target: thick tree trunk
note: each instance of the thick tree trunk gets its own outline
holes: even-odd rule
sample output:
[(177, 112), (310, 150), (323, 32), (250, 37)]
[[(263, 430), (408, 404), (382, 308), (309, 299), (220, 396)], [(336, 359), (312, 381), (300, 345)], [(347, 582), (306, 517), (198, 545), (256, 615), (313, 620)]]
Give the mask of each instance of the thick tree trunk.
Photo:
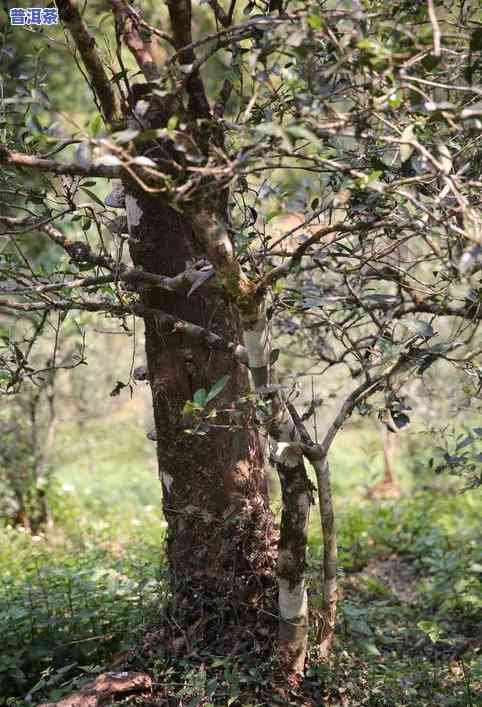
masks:
[[(163, 488), (163, 509), (168, 525), (167, 554), (173, 587), (178, 598), (187, 598), (197, 620), (204, 609), (199, 605), (209, 597), (214, 603), (217, 597), (227, 622), (230, 613), (238, 618), (258, 604), (266, 608), (266, 596), (272, 602), (274, 591), (273, 523), (269, 508), (261, 439), (253, 424), (251, 403), (238, 404), (238, 399), (249, 392), (248, 370), (230, 355), (194, 345), (179, 332), (161, 330), (154, 314), (145, 317), (147, 367), (152, 394), (158, 450), (159, 472)], [(135, 264), (152, 273), (174, 275), (184, 270), (187, 262), (195, 257), (195, 242), (189, 219), (166, 205), (161, 196), (151, 195), (129, 184), (126, 203), (131, 241), (131, 253)], [(241, 341), (241, 328), (236, 312), (220, 293), (203, 286), (190, 296), (153, 289), (143, 291), (143, 304), (210, 329), (231, 341)], [(186, 402), (192, 400), (196, 389), (209, 390), (218, 379), (227, 374), (229, 379), (224, 389), (207, 407), (218, 411), (216, 417), (207, 421), (209, 426), (204, 436), (186, 433), (189, 420), (182, 412)]]

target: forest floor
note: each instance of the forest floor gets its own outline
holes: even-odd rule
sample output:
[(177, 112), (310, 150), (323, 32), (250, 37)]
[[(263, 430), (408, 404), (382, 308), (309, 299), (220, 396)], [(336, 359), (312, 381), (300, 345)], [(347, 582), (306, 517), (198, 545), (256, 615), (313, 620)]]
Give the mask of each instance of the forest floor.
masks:
[[(414, 480), (401, 453), (396, 466), (402, 491), (399, 497), (367, 498), (366, 488), (380, 477), (381, 452), (375, 433), (345, 432), (344, 444), (336, 446), (332, 461), (339, 533), (341, 598), (335, 647), (330, 663), (320, 664), (313, 648), (304, 683), (297, 692), (288, 693), (266, 685), (266, 667), (240, 658), (235, 660), (200, 651), (176, 662), (159, 647), (145, 665), (140, 655), (131, 668), (150, 672), (156, 687), (150, 698), (128, 699), (123, 704), (263, 707), (271, 705), (417, 707), (475, 707), (480, 704), (482, 679), (481, 650), (482, 625), (480, 496), (477, 490), (459, 495), (453, 482), (421, 474)], [(73, 461), (59, 459), (60, 471), (53, 506), (54, 526), (36, 537), (7, 526), (0, 536), (0, 705), (24, 706), (60, 699), (108, 670), (122, 669), (156, 622), (159, 590), (166, 586), (159, 547), (166, 527), (158, 511), (161, 498), (150, 449), (127, 424), (113, 454), (103, 430), (95, 425), (78, 436), (66, 427), (63, 443)], [(314, 511), (310, 537), (308, 576), (315, 628), (319, 598), (318, 573), (321, 557), (318, 511)]]

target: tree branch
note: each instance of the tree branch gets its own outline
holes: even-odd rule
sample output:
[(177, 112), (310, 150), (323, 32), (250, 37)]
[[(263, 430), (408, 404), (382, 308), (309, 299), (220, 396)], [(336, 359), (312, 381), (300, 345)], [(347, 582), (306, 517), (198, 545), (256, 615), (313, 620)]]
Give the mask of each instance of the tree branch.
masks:
[(275, 268), (265, 275), (257, 287), (262, 290), (269, 286), (271, 286), (279, 279), (289, 274), (291, 270), (298, 266), (302, 258), (310, 247), (318, 242), (326, 236), (335, 233), (351, 233), (379, 228), (386, 227), (386, 221), (380, 219), (380, 221), (356, 223), (350, 226), (339, 224), (325, 226), (316, 231), (312, 236), (298, 246), (287, 262)]
[(323, 545), (323, 607), (320, 626), (317, 635), (317, 640), (322, 658), (328, 658), (335, 631), (337, 604), (338, 602), (337, 571), (338, 553), (333, 500), (331, 488), (330, 469), (327, 455), (318, 458), (318, 450), (295, 408), (291, 403), (287, 403), (290, 414), (301, 439), (307, 447), (305, 454), (314, 467), (317, 479), (318, 493)]
[(211, 7), (217, 20), (218, 20), (223, 27), (228, 27), (230, 24), (230, 18), (222, 7), (217, 0), (208, 0), (208, 3)]
[(98, 53), (95, 40), (88, 30), (78, 10), (76, 0), (58, 0), (57, 5), (61, 21), (68, 29), (78, 49), (87, 72), (92, 82), (92, 88), (99, 102), (106, 121), (110, 125), (121, 119), (119, 101), (112, 85), (106, 74)]
[[(173, 277), (159, 275), (130, 268), (107, 275), (79, 278), (62, 282), (25, 286), (16, 286), (5, 288), (0, 288), (0, 294), (38, 294), (66, 289), (79, 289), (117, 282), (123, 282), (129, 284), (152, 288), (158, 287), (166, 291), (175, 292), (185, 290), (198, 282), (200, 277), (200, 271), (187, 270)], [(68, 253), (76, 244), (71, 243), (71, 247), (65, 247)], [(205, 274), (201, 272), (201, 279), (204, 280)], [(98, 258), (103, 260), (103, 256), (92, 256)], [(96, 265), (105, 264), (96, 262)], [(113, 270), (112, 266), (108, 268)]]
[(190, 50), (215, 40), (219, 40), (229, 35), (235, 35), (225, 44), (220, 42), (219, 47), (226, 46), (231, 42), (240, 40), (244, 34), (251, 34), (256, 28), (263, 27), (277, 26), (295, 19), (300, 19), (293, 16), (284, 15), (283, 17), (263, 16), (254, 17), (238, 24), (205, 36), (184, 46), (180, 49), (169, 59), (169, 63), (176, 59), (182, 54)]
[[(193, 49), (188, 46), (192, 44), (191, 20), (192, 11), (191, 4), (191, 0), (167, 0), (168, 7), (175, 44), (178, 51), (177, 56), (180, 65), (191, 65), (195, 63), (196, 58)], [(203, 83), (198, 70), (194, 70), (189, 76), (186, 82), (186, 88), (190, 98), (190, 107), (193, 113), (198, 117), (203, 117), (208, 118), (212, 116)]]
[(0, 299), (0, 309), (24, 311), (67, 311), (76, 310), (101, 313), (116, 316), (134, 315), (142, 317), (150, 316), (154, 318), (160, 330), (170, 334), (182, 334), (197, 344), (211, 349), (229, 354), (242, 364), (247, 365), (248, 361), (247, 351), (242, 345), (227, 341), (218, 334), (186, 320), (182, 320), (158, 310), (146, 307), (138, 302), (131, 305), (116, 305), (99, 302), (87, 302), (67, 300), (58, 300), (38, 302), (21, 302), (5, 299)]
[(231, 0), (230, 5), (230, 7), (228, 13), (228, 18), (230, 23), (232, 22), (234, 14), (237, 1), (238, 0)]
[(61, 231), (53, 226), (50, 222), (59, 216), (38, 220), (31, 216), (22, 218), (0, 216), (0, 222), (7, 225), (27, 227), (29, 231), (37, 229), (46, 233), (54, 242), (65, 250), (74, 262), (88, 263), (93, 266), (105, 268), (111, 271), (111, 275), (94, 278), (83, 278), (62, 283), (53, 283), (19, 289), (15, 288), (7, 291), (14, 293), (37, 293), (69, 288), (87, 287), (102, 284), (119, 281), (134, 285), (138, 284), (144, 287), (158, 287), (169, 292), (181, 292), (189, 290), (188, 295), (202, 285), (207, 285), (214, 275), (214, 269), (208, 265), (201, 267), (192, 266), (174, 276), (159, 275), (134, 268), (129, 268), (123, 263), (118, 263), (108, 255), (95, 254), (86, 242), (69, 240)]
[(0, 164), (3, 164), (34, 169), (43, 172), (48, 172), (55, 175), (63, 175), (84, 176), (108, 178), (120, 177), (122, 166), (97, 165), (93, 165), (89, 167), (83, 167), (77, 164), (66, 164), (58, 162), (54, 160), (43, 158), (7, 149), (5, 146), (0, 144)]
[[(153, 187), (148, 184), (156, 183), (165, 184), (165, 174), (152, 167), (139, 164), (140, 158), (135, 157), (131, 159), (127, 153), (121, 149), (116, 150), (125, 161), (118, 158), (120, 164), (108, 165), (100, 163), (85, 167), (78, 164), (68, 163), (62, 163), (32, 155), (9, 150), (0, 143), (0, 163), (11, 165), (15, 167), (35, 169), (41, 172), (47, 172), (57, 176), (62, 175), (106, 178), (110, 179), (120, 177), (124, 170), (140, 185), (143, 190), (149, 193), (159, 193), (165, 191), (165, 186)], [(115, 151), (112, 145), (107, 143), (110, 150)], [(105, 145), (106, 141), (100, 141)]]
[(155, 61), (151, 46), (152, 44), (151, 39), (143, 39), (139, 30), (141, 22), (138, 12), (133, 9), (126, 0), (110, 0), (113, 10), (119, 34), (124, 40), (126, 44), (148, 82), (157, 80), (160, 76), (159, 69)]
[(364, 382), (360, 385), (346, 398), (341, 407), (333, 422), (328, 429), (322, 442), (318, 447), (320, 451), (322, 459), (326, 458), (337, 433), (352, 413), (356, 406), (374, 393), (380, 390), (383, 386), (392, 376), (405, 370), (407, 366), (412, 362), (409, 354), (402, 354), (386, 371), (373, 380)]
[(466, 303), (462, 306), (458, 307), (450, 304), (439, 304), (422, 301), (414, 305), (405, 308), (401, 311), (400, 316), (405, 316), (406, 314), (421, 313), (425, 313), (440, 316), (453, 316), (476, 321), (482, 321), (482, 301)]

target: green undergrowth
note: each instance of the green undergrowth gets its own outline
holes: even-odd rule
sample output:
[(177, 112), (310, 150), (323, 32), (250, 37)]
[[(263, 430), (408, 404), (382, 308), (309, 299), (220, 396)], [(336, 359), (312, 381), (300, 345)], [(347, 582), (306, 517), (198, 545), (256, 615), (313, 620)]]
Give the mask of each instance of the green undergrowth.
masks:
[[(284, 694), (266, 686), (266, 666), (258, 665), (252, 654), (246, 661), (198, 652), (174, 661), (160, 648), (146, 664), (140, 657), (135, 667), (149, 671), (164, 692), (157, 704), (257, 706), (278, 704), (406, 707), (478, 705), (481, 677), (479, 658), (481, 626), (480, 494), (476, 491), (460, 495), (452, 482), (410, 476), (410, 460), (402, 455), (396, 460), (402, 494), (396, 498), (369, 500), (365, 489), (381, 475), (381, 452), (374, 435), (369, 433), (361, 444), (338, 445), (332, 459), (340, 557), (341, 600), (333, 659), (327, 664), (318, 663), (313, 639), (307, 678), (298, 691)], [(66, 427), (61, 440), (70, 453), (59, 456), (60, 471), (53, 501), (54, 527), (36, 536), (5, 527), (0, 534), (0, 705), (24, 705), (57, 699), (104, 670), (121, 665), (128, 649), (135, 646), (155, 622), (165, 594), (164, 566), (160, 552), (165, 526), (159, 511), (160, 493), (152, 462), (152, 450), (135, 428), (126, 425), (111, 454), (106, 428), (89, 429), (80, 434)], [(316, 509), (310, 529), (308, 573), (315, 633), (320, 604), (319, 571), (322, 549)], [(372, 445), (370, 473), (362, 466), (369, 457), (365, 445)]]
[(159, 549), (163, 532), (158, 522), (156, 531), (146, 519), (134, 529), (129, 539), (125, 532), (116, 537), (116, 527), (104, 519), (92, 524), (84, 523), (75, 535), (56, 530), (32, 537), (13, 529), (4, 529), (0, 543), (0, 629), (2, 640), (0, 659), (0, 694), (3, 698), (31, 694), (34, 701), (47, 690), (56, 689), (70, 678), (86, 671), (91, 672), (111, 659), (112, 655), (131, 646), (154, 621), (163, 586), (162, 568)]
[[(477, 705), (481, 676), (477, 660), (477, 638), (481, 633), (480, 558), (478, 500), (472, 493), (459, 496), (424, 490), (411, 497), (349, 505), (339, 512), (340, 578), (342, 593), (334, 657), (328, 666), (317, 664), (314, 648), (305, 683), (299, 692), (283, 697), (267, 697), (262, 667), (245, 669), (215, 655), (196, 655), (173, 665), (162, 653), (144, 668), (158, 672), (161, 682), (172, 682), (172, 704), (227, 704), (231, 697), (234, 705), (307, 704), (347, 705)], [(115, 663), (117, 656), (135, 644), (154, 621), (164, 584), (159, 567), (159, 545), (163, 529), (160, 520), (154, 533), (152, 519), (140, 516), (140, 524), (132, 527), (131, 538), (116, 536), (116, 527), (97, 519), (70, 535), (55, 529), (45, 536), (32, 537), (12, 529), (3, 531), (0, 558), (2, 571), (0, 629), (2, 633), (1, 684), (4, 705), (29, 693), (33, 703), (46, 698), (55, 699), (77, 687), (82, 677), (91, 677)], [(310, 538), (309, 575), (315, 622), (319, 606), (318, 569), (322, 550), (318, 533)]]
[[(333, 665), (329, 668), (315, 665), (308, 672), (332, 686), (333, 704), (402, 705), (448, 705), (478, 705), (482, 683), (482, 667), (480, 661), (480, 636), (482, 632), (482, 606), (480, 548), (480, 500), (477, 494), (453, 495), (444, 490), (425, 489), (395, 500), (367, 502), (357, 506), (351, 505), (339, 512), (340, 580), (342, 595)], [(310, 563), (313, 568), (319, 567), (322, 549), (318, 537), (312, 537), (310, 545)], [(319, 585), (314, 571), (312, 589), (314, 606), (319, 602)]]

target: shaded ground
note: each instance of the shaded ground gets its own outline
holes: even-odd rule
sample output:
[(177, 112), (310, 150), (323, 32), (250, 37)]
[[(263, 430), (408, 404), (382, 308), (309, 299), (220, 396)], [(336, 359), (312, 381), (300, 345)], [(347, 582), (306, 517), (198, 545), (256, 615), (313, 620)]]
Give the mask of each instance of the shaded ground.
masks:
[(399, 602), (413, 602), (417, 600), (417, 580), (413, 573), (413, 569), (408, 561), (396, 555), (392, 555), (386, 558), (381, 557), (370, 561), (367, 566), (363, 575), (369, 584), (371, 579), (374, 587), (383, 593), (391, 593)]

